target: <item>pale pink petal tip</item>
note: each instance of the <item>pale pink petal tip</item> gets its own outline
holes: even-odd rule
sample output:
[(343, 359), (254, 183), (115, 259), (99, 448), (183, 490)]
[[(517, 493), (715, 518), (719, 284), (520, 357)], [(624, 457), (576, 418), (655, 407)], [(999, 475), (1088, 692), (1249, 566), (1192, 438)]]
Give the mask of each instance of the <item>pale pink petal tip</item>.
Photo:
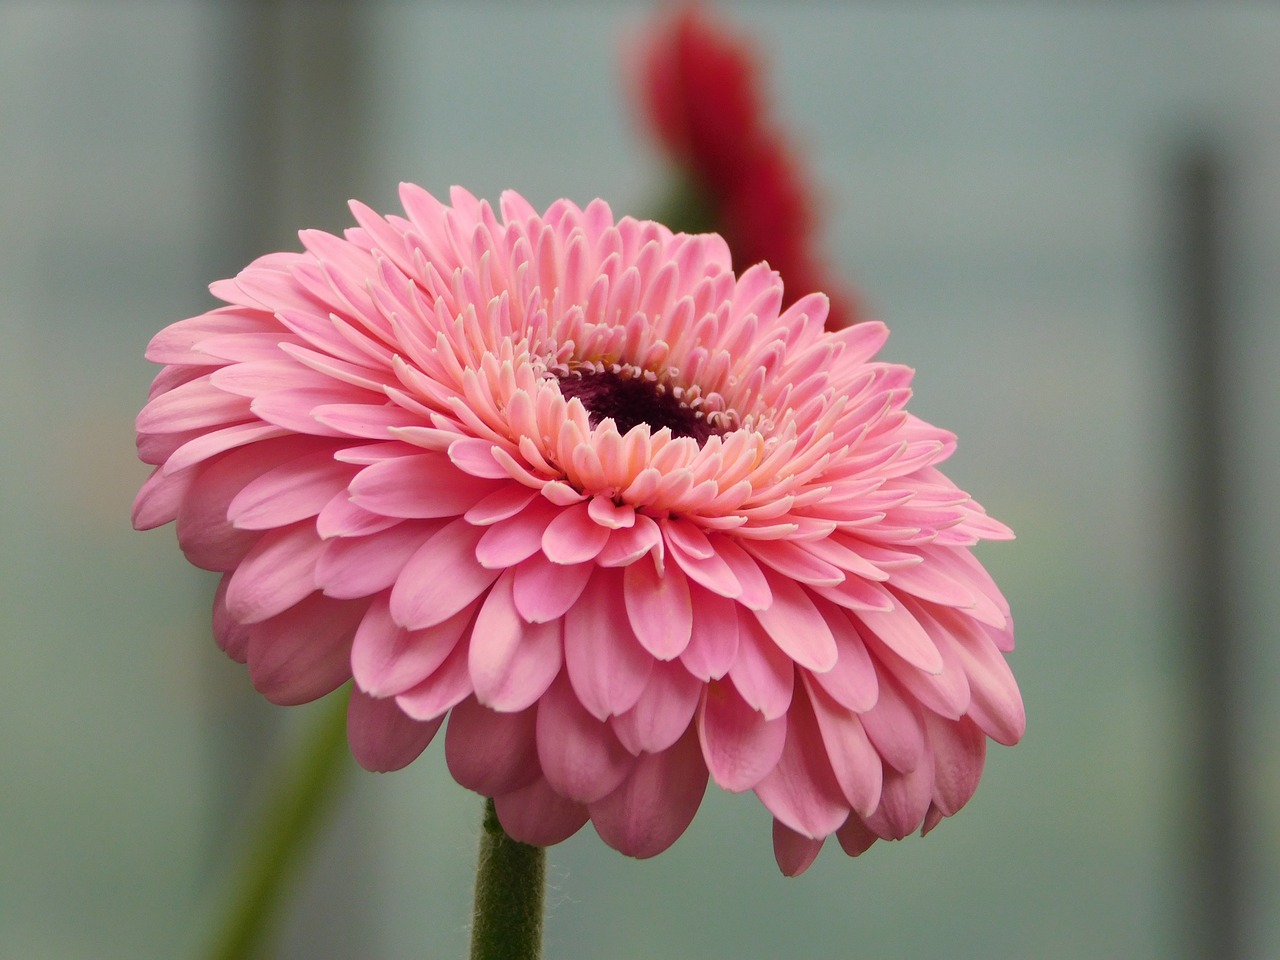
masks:
[(735, 277), (722, 239), (676, 235), (660, 224), (615, 217), (606, 203), (557, 202), (541, 214), (514, 192), (493, 207), (459, 188), (445, 203), (406, 183), (402, 218), (351, 205), (359, 225), (340, 237), (304, 230), (301, 252), (268, 254), (210, 290), (225, 304), (158, 333), (147, 355), (162, 366), (136, 423), (139, 456), (155, 467), (134, 500), (133, 523), (142, 530), (171, 522), (190, 562), (222, 574), (213, 607), (213, 636), (271, 702), (301, 704), (355, 681), (347, 716), (351, 752), (364, 768), (386, 772), (412, 763), (447, 721), (444, 755), (457, 782), (493, 799), (507, 832), (529, 844), (557, 844), (590, 821), (605, 843), (635, 858), (660, 854), (690, 827), (709, 781), (730, 792), (753, 792), (774, 817), (774, 855), (783, 874), (802, 874), (832, 834), (855, 857), (878, 839), (929, 831), (969, 802), (981, 777), (988, 742), (1017, 743), (1026, 727), (1023, 703), (1007, 659), (1014, 638), (1009, 604), (971, 551), (977, 541), (1011, 536), (941, 472), (956, 438), (908, 413), (912, 370), (874, 359), (888, 332), (876, 322), (825, 333), (823, 294), (787, 299), (778, 273), (760, 264)]

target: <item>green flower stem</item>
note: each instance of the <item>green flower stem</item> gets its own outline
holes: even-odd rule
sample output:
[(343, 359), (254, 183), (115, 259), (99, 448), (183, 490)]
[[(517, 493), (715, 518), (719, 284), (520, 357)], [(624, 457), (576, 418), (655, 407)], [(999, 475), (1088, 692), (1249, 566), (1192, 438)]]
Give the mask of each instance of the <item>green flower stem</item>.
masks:
[(515, 841), (506, 834), (498, 819), (493, 800), (487, 799), (485, 808), (476, 883), (470, 960), (538, 960), (541, 956), (545, 875), (545, 849)]
[(308, 733), (295, 763), (273, 784), (259, 820), (234, 871), (230, 895), (209, 949), (202, 955), (210, 960), (244, 960), (261, 956), (286, 899), (291, 881), (334, 802), (350, 763), (346, 742), (346, 715), (349, 687), (329, 697)]

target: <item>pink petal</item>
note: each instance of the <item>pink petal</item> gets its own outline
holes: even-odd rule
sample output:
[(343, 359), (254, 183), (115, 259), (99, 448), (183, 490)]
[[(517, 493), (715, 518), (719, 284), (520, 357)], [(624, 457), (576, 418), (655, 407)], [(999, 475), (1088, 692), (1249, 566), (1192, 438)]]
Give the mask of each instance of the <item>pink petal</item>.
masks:
[(391, 592), (391, 612), (397, 623), (409, 629), (420, 629), (440, 623), (457, 613), (486, 591), (500, 571), (486, 569), (475, 560), (475, 547), (484, 531), (458, 518), (447, 525), (430, 538), (406, 563)]
[(690, 578), (712, 592), (731, 599), (739, 597), (744, 590), (729, 564), (718, 554), (712, 541), (700, 530), (691, 523), (664, 521), (663, 530), (669, 552), (679, 565)]
[(251, 420), (250, 402), (247, 398), (224, 392), (213, 385), (207, 376), (183, 384), (150, 400), (137, 417), (136, 426), (139, 433), (156, 434), (176, 433), (195, 430), (202, 430)]
[(834, 775), (845, 797), (856, 813), (866, 816), (873, 812), (879, 804), (883, 778), (883, 763), (880, 755), (870, 741), (857, 715), (843, 708), (831, 698), (815, 682), (807, 682), (806, 685), (822, 739)]
[(450, 711), (445, 743), (445, 753), (450, 772), (458, 783), (487, 797), (500, 796), (519, 789), (540, 778), (541, 774), (537, 759), (535, 710), (531, 709), (518, 713), (500, 713), (482, 706), (474, 697), (468, 697)]
[(256, 689), (275, 704), (292, 705), (308, 702), (329, 693), (351, 678), (350, 653), (352, 637), (367, 605), (356, 601), (335, 601), (315, 593), (287, 610), (262, 622), (250, 624), (247, 657), (250, 677)]
[(714, 542), (716, 553), (729, 567), (742, 589), (736, 600), (749, 609), (760, 611), (770, 607), (773, 601), (769, 582), (755, 560), (741, 547), (726, 536), (718, 536)]
[(791, 704), (795, 670), (795, 664), (768, 636), (752, 614), (744, 610), (739, 614), (738, 653), (729, 671), (729, 677), (746, 703), (770, 720), (784, 715)]
[(773, 824), (773, 843), (776, 862), (784, 876), (793, 877), (798, 876), (807, 870), (817, 858), (826, 838), (812, 839), (791, 829), (774, 817)]
[(380, 461), (364, 468), (350, 483), (350, 497), (355, 504), (372, 512), (394, 517), (428, 519), (460, 516), (495, 489), (493, 482), (478, 479), (460, 471), (447, 457), (436, 454), (423, 454)]
[(548, 690), (538, 705), (536, 729), (538, 757), (546, 780), (558, 794), (580, 803), (590, 803), (602, 799), (618, 787), (633, 767), (635, 760), (619, 742), (606, 722), (597, 719), (586, 711), (571, 687), (566, 675), (562, 675)]
[(403, 523), (401, 519), (370, 512), (352, 503), (347, 492), (343, 491), (330, 500), (317, 516), (315, 522), (317, 533), (324, 539), (339, 537), (362, 537), (389, 529)]
[(405, 521), (390, 529), (370, 536), (337, 539), (326, 542), (316, 566), (315, 583), (325, 594), (337, 598), (352, 598), (372, 595), (390, 588), (396, 581), (408, 560), (440, 527), (440, 523)]
[(314, 569), (324, 545), (306, 522), (263, 534), (232, 575), (226, 594), (227, 609), (241, 623), (256, 623), (285, 611), (314, 591)]
[(402, 710), (411, 717), (421, 720), (433, 720), (441, 716), (473, 692), (467, 664), (467, 643), (459, 642), (438, 669), (419, 684), (396, 697), (396, 701)]
[(694, 676), (705, 681), (721, 679), (727, 674), (737, 656), (739, 641), (739, 620), (738, 603), (694, 586), (691, 593), (694, 618), (690, 642), (680, 657), (682, 664)]
[(864, 610), (856, 611), (854, 615), (867, 630), (908, 663), (927, 673), (937, 674), (943, 670), (943, 661), (936, 647), (926, 631), (906, 608), (899, 601), (891, 612), (883, 612)]
[(231, 501), (227, 509), (228, 519), (239, 529), (259, 530), (283, 526), (316, 515), (355, 475), (356, 467), (334, 461), (331, 450), (323, 450), (271, 469), (249, 482)]
[(743, 545), (746, 550), (785, 579), (809, 584), (834, 586), (846, 579), (842, 571), (809, 552), (804, 545), (785, 540), (769, 541), (744, 541)]
[(963, 662), (955, 650), (955, 643), (927, 613), (906, 597), (902, 600), (916, 620), (934, 639), (934, 645), (943, 661), (943, 668), (935, 674), (927, 674), (908, 664), (893, 652), (873, 640), (872, 645), (879, 663), (897, 679), (906, 692), (927, 709), (953, 720), (960, 718), (969, 708), (971, 696)]
[(1026, 719), (1024, 704), (1015, 679), (1005, 659), (982, 630), (958, 614), (948, 620), (948, 611), (939, 611), (937, 615), (940, 623), (954, 628), (952, 649), (963, 666), (970, 690), (969, 716), (989, 736), (997, 742), (1006, 745), (1016, 744), (1025, 733)]
[(852, 857), (859, 856), (871, 847), (880, 837), (868, 828), (858, 816), (855, 814), (850, 816), (848, 820), (837, 832), (837, 838), (844, 852)]
[(133, 503), (132, 523), (136, 530), (149, 530), (175, 520), (190, 485), (195, 476), (194, 472), (184, 472), (173, 475), (166, 475), (161, 468), (155, 468), (144, 483)]
[(587, 822), (589, 815), (587, 807), (571, 800), (557, 792), (545, 778), (540, 777), (530, 784), (494, 798), (497, 815), (506, 833), (514, 839), (536, 846), (550, 846), (564, 841), (575, 833)]
[(610, 529), (598, 524), (590, 517), (588, 502), (580, 502), (562, 510), (547, 526), (542, 536), (542, 551), (552, 562), (563, 565), (572, 565), (595, 559), (610, 538)]
[(208, 433), (199, 433), (177, 447), (165, 462), (164, 469), (167, 475), (195, 466), (228, 451), (244, 447), (251, 447), (257, 451), (259, 444), (268, 440), (283, 439), (289, 432), (272, 424), (262, 424), (256, 421), (249, 424), (238, 424)]
[(876, 669), (856, 626), (844, 612), (822, 600), (814, 601), (827, 620), (837, 647), (837, 661), (830, 671), (811, 674), (816, 683), (840, 705), (857, 713), (865, 712), (873, 707), (878, 697), (878, 682)]
[(631, 626), (640, 642), (658, 660), (671, 660), (682, 653), (690, 641), (693, 619), (690, 589), (683, 573), (675, 566), (668, 566), (664, 575), (659, 575), (651, 561), (642, 559), (624, 568), (623, 580), (625, 607)]
[(662, 753), (641, 755), (626, 780), (609, 795), (589, 805), (592, 822), (601, 838), (612, 847), (629, 856), (640, 858), (652, 857), (664, 851), (681, 836), (694, 817), (704, 795), (708, 776), (694, 731), (690, 728), (677, 743)]
[(650, 518), (642, 514), (636, 514), (634, 526), (611, 530), (608, 542), (596, 558), (596, 562), (605, 567), (627, 566), (637, 561), (647, 553), (654, 550), (661, 551), (662, 537), (658, 525)]
[(656, 662), (637, 703), (630, 709), (612, 718), (610, 722), (615, 734), (631, 754), (658, 753), (671, 747), (689, 727), (699, 704), (703, 685), (680, 664), (672, 662)]
[(483, 565), (492, 569), (500, 569), (517, 564), (541, 550), (543, 534), (549, 524), (563, 511), (540, 497), (509, 519), (495, 521), (487, 527), (477, 545), (476, 558)]
[(358, 685), (373, 696), (388, 697), (403, 693), (422, 683), (442, 665), (469, 630), (475, 611), (475, 605), (469, 606), (440, 624), (417, 631), (407, 631), (397, 625), (391, 616), (388, 597), (384, 594), (374, 600), (355, 633), (351, 657), (352, 671)]
[(468, 664), (477, 699), (486, 707), (505, 712), (519, 712), (534, 704), (559, 673), (562, 663), (562, 632), (560, 622), (526, 624), (517, 612), (512, 593), (513, 571), (508, 570), (496, 581), (481, 607), (471, 634)]
[(715, 682), (706, 688), (699, 708), (697, 724), (703, 755), (711, 777), (721, 788), (734, 792), (741, 792), (755, 787), (779, 762), (786, 738), (787, 717), (769, 720), (746, 703), (730, 682)]
[(250, 448), (234, 451), (182, 474), (191, 478), (187, 494), (177, 513), (176, 526), (179, 543), (192, 562), (207, 569), (230, 571), (239, 565), (260, 536), (257, 532), (240, 531), (233, 527), (227, 517), (229, 505), (246, 485), (273, 468), (317, 451), (317, 441), (310, 438), (289, 438), (256, 443)]
[(488, 479), (506, 479), (508, 475), (506, 471), (493, 456), (494, 443), (478, 438), (462, 438), (453, 442), (448, 449), (449, 458), (457, 468), (474, 477)]
[(542, 623), (560, 619), (575, 604), (585, 588), (595, 568), (590, 562), (566, 567), (553, 563), (539, 552), (518, 564), (514, 586), (514, 600), (521, 617), (531, 623)]
[(536, 492), (516, 484), (504, 484), (471, 507), (464, 516), (467, 521), (478, 526), (486, 526), (518, 515), (537, 496)]
[(794, 830), (814, 840), (835, 832), (848, 818), (850, 806), (836, 780), (821, 739), (821, 734), (807, 696), (798, 691), (787, 717), (786, 743), (777, 764), (755, 787), (756, 794), (775, 817)]
[(877, 751), (891, 768), (901, 772), (913, 770), (920, 762), (925, 750), (925, 738), (922, 716), (918, 707), (902, 695), (896, 683), (887, 676), (882, 675), (880, 681), (880, 694), (874, 708), (861, 714), (860, 719), (864, 730)]
[(648, 652), (639, 644), (627, 622), (617, 615), (617, 599), (621, 589), (621, 576), (617, 571), (597, 569), (589, 585), (564, 618), (564, 652), (567, 675), (583, 707), (600, 721), (630, 709), (638, 700), (650, 675), (654, 661)]
[(968, 718), (953, 722), (925, 712), (925, 724), (934, 758), (934, 784), (932, 801), (944, 816), (952, 816), (967, 803), (976, 790), (983, 770), (986, 752), (986, 735)]
[(235, 621), (226, 609), (225, 596), (230, 574), (221, 577), (214, 596), (212, 615), (212, 631), (216, 642), (221, 649), (236, 662), (244, 663), (247, 657), (249, 637), (248, 627)]
[(830, 628), (804, 587), (774, 573), (767, 573), (766, 578), (772, 593), (773, 602), (765, 609), (755, 611), (755, 617), (778, 646), (799, 665), (818, 672), (825, 672), (833, 667), (837, 659), (837, 648)]
[(418, 757), (434, 737), (444, 718), (423, 723), (407, 717), (393, 700), (373, 698), (358, 688), (352, 689), (347, 716), (348, 739), (353, 756), (363, 768), (372, 772), (388, 772), (401, 769)]
[(901, 773), (890, 768), (885, 769), (880, 805), (873, 814), (864, 819), (867, 827), (884, 839), (902, 839), (920, 827), (930, 807), (934, 789), (934, 769), (933, 760), (926, 743), (926, 753), (921, 762), (912, 771)]

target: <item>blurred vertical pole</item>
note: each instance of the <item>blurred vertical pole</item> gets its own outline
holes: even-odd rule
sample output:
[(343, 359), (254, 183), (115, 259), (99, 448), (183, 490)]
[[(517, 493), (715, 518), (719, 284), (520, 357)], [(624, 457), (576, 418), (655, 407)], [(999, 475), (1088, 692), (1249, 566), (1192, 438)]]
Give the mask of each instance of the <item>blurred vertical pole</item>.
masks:
[[(217, 39), (211, 51), (210, 132), (215, 155), (209, 205), (221, 216), (212, 225), (210, 278), (231, 276), (253, 259), (272, 250), (300, 250), (296, 231), (305, 226), (339, 230), (351, 220), (344, 201), (360, 192), (363, 81), (360, 19), (363, 6), (354, 0), (235, 0), (210, 6)], [(276, 956), (283, 960), (333, 956), (377, 956), (370, 942), (367, 889), (370, 864), (357, 797), (347, 796), (334, 812), (341, 828), (325, 831), (323, 855), (312, 860), (297, 887), (296, 909), (289, 910)], [(286, 713), (254, 692), (242, 668), (209, 678), (217, 691), (210, 723), (214, 733), (213, 758), (219, 843), (235, 843), (234, 827), (256, 795), (255, 780), (269, 771)]]
[(1242, 956), (1242, 853), (1239, 760), (1241, 738), (1238, 705), (1241, 653), (1238, 621), (1232, 595), (1231, 494), (1229, 487), (1233, 434), (1228, 390), (1231, 380), (1225, 286), (1225, 180), (1221, 156), (1209, 140), (1185, 149), (1176, 168), (1175, 272), (1179, 279), (1177, 313), (1180, 360), (1175, 375), (1182, 406), (1178, 427), (1182, 435), (1184, 510), (1179, 518), (1185, 532), (1182, 583), (1188, 642), (1189, 698), (1185, 720), (1191, 780), (1184, 809), (1186, 854), (1192, 872), (1187, 885), (1188, 954), (1207, 960), (1239, 960)]

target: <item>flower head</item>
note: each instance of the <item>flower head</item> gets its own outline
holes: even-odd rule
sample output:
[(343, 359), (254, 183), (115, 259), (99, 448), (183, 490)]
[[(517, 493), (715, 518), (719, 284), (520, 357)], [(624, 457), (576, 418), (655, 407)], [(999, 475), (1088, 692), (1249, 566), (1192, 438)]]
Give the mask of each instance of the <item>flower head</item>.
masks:
[(758, 59), (752, 49), (693, 4), (672, 14), (651, 33), (640, 51), (637, 90), (644, 114), (659, 141), (709, 208), (709, 225), (722, 234), (742, 265), (765, 261), (778, 270), (792, 291), (825, 290), (831, 298), (826, 326), (836, 330), (859, 319), (855, 295), (838, 287), (812, 248), (816, 221), (806, 179), (782, 132), (774, 127), (765, 107)]
[(457, 188), (447, 206), (418, 187), (402, 187), (405, 219), (351, 204), (359, 225), (340, 237), (304, 230), (301, 253), (271, 253), (211, 289), (226, 305), (168, 327), (152, 339), (147, 356), (163, 366), (137, 422), (140, 457), (156, 467), (134, 504), (139, 529), (175, 521), (180, 545), (193, 564), (223, 573), (213, 614), (215, 637), (270, 701), (289, 705), (322, 696), (354, 677), (348, 739), (365, 767), (388, 771), (413, 761), (449, 716), (444, 752), (460, 784), (493, 798), (507, 832), (533, 845), (560, 842), (590, 820), (607, 843), (634, 857), (660, 853), (687, 828), (710, 779), (729, 791), (754, 791), (775, 818), (775, 854), (786, 873), (803, 871), (833, 832), (851, 854), (956, 813), (977, 786), (987, 737), (1012, 744), (1023, 733), (1022, 701), (1002, 653), (1013, 646), (1007, 604), (969, 550), (975, 540), (1009, 535), (938, 471), (955, 440), (906, 412), (911, 370), (872, 359), (887, 335), (877, 322), (824, 333), (826, 297), (807, 294), (784, 311), (780, 278), (762, 265), (734, 277), (725, 241), (612, 215), (606, 203), (557, 202), (541, 215), (516, 193), (504, 193), (498, 212)]

